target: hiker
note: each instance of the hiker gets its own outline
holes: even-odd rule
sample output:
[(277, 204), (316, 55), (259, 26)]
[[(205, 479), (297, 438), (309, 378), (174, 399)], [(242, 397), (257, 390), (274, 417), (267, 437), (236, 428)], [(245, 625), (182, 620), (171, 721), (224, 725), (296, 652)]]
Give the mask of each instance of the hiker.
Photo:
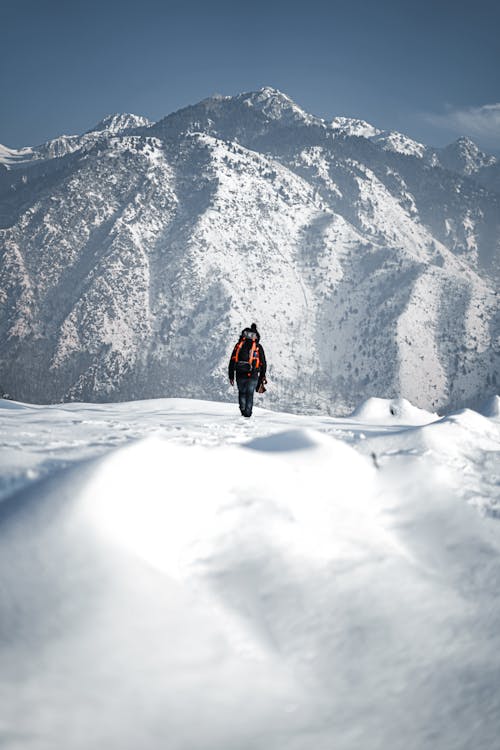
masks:
[(235, 374), (239, 395), (239, 405), (242, 416), (249, 418), (252, 414), (254, 392), (256, 388), (259, 393), (265, 392), (265, 385), (267, 381), (265, 376), (267, 367), (263, 348), (259, 342), (260, 338), (255, 322), (250, 327), (243, 329), (239, 340), (234, 348), (229, 362), (228, 373), (230, 383), (233, 387)]

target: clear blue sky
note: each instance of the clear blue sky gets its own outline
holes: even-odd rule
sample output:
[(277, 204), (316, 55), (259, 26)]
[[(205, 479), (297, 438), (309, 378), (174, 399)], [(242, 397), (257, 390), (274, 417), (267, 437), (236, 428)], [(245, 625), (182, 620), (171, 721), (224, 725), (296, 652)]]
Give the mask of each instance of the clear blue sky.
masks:
[(154, 120), (214, 93), (233, 94), (269, 85), (281, 89), (309, 112), (328, 118), (338, 115), (361, 117), (380, 127), (400, 130), (427, 143), (442, 145), (464, 132), (488, 149), (500, 151), (500, 3), (496, 0), (479, 0), (464, 4), (455, 0), (379, 0), (348, 0), (226, 1), (110, 0), (79, 2), (72, 0), (0, 0), (0, 143), (13, 147), (37, 144), (62, 133), (82, 133), (107, 114), (120, 111), (143, 114)]

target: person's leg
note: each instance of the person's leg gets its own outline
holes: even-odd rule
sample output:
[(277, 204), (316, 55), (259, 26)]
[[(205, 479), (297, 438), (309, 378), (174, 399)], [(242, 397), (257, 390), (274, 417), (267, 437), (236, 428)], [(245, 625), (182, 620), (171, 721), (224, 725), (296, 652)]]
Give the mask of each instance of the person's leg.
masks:
[(245, 417), (250, 417), (252, 414), (254, 393), (256, 389), (258, 378), (248, 378), (246, 385), (246, 392), (245, 409), (243, 413)]
[(239, 408), (243, 416), (246, 408), (246, 381), (242, 379), (237, 379), (238, 394), (239, 400)]

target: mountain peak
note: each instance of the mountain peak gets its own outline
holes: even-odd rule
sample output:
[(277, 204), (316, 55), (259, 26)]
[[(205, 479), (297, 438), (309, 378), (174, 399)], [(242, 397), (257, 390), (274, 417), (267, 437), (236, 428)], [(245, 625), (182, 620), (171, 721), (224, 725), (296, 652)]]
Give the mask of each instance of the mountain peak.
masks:
[(292, 106), (300, 109), (291, 98), (279, 90), (269, 86), (265, 86), (255, 91), (241, 93), (233, 96), (216, 93), (201, 101), (200, 104), (207, 106), (206, 107), (211, 108), (225, 102), (236, 101), (243, 102), (250, 106), (262, 109), (268, 104), (280, 105), (285, 108)]
[(482, 168), (496, 163), (496, 158), (483, 152), (471, 138), (467, 136), (462, 136), (444, 148), (440, 152), (440, 162), (445, 167), (466, 175), (473, 174)]
[(280, 90), (270, 86), (264, 86), (259, 89), (255, 92), (253, 92), (253, 95), (263, 100), (266, 99), (274, 98), (280, 99), (284, 101), (293, 103), (290, 97)]
[(460, 136), (454, 143), (469, 147), (471, 147), (477, 150), (478, 150), (478, 147), (476, 143), (468, 136), (463, 135), (465, 136)]
[(93, 132), (106, 131), (112, 134), (117, 134), (127, 130), (139, 127), (144, 127), (152, 124), (150, 120), (146, 117), (129, 113), (115, 113), (106, 116), (96, 125), (87, 132)]
[(265, 86), (256, 91), (241, 94), (235, 98), (247, 106), (260, 111), (270, 119), (286, 122), (297, 122), (301, 121), (309, 124), (322, 122), (321, 119), (307, 113), (293, 101), (290, 97), (279, 90), (270, 86)]
[(482, 153), (477, 145), (470, 137), (466, 136), (461, 136), (453, 142), (447, 147), (449, 150), (453, 150), (458, 151), (462, 153), (467, 153), (476, 155)]
[(155, 124), (154, 131), (161, 134), (203, 130), (208, 133), (229, 140), (235, 139), (248, 143), (257, 132), (260, 136), (267, 128), (312, 125), (324, 125), (323, 120), (307, 113), (288, 96), (272, 86), (265, 86), (260, 89), (231, 96), (215, 94), (195, 104), (187, 106), (167, 116)]

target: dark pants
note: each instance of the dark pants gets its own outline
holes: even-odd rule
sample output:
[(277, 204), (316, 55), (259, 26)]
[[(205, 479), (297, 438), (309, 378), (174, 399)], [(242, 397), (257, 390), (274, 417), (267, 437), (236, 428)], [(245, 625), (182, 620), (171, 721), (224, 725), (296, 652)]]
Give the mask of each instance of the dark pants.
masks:
[(245, 376), (241, 378), (237, 378), (237, 383), (239, 394), (239, 405), (242, 416), (249, 417), (253, 414), (252, 413), (254, 393), (256, 389), (258, 381), (258, 376), (250, 377)]

